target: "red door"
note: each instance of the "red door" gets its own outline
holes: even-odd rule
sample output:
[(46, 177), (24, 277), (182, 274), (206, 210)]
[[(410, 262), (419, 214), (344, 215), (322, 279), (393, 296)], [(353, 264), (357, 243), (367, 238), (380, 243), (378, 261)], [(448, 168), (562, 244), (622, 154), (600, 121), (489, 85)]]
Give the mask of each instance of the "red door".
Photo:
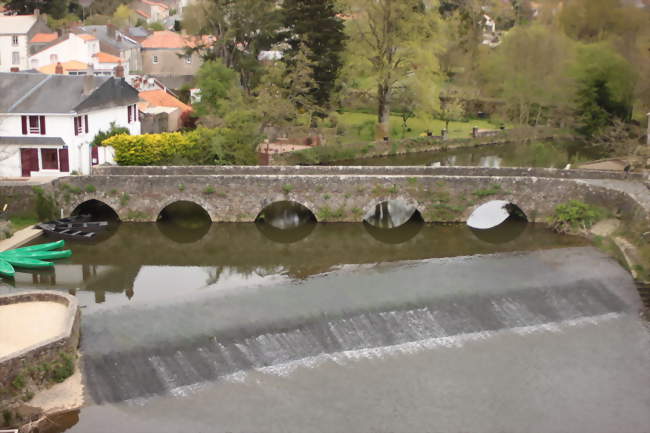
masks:
[(59, 163), (59, 170), (62, 172), (69, 172), (69, 164), (68, 153), (68, 149), (59, 149), (58, 151)]
[(21, 167), (22, 171), (21, 175), (24, 177), (30, 177), (32, 172), (38, 172), (39, 170), (38, 149), (21, 149)]
[(99, 163), (98, 151), (98, 147), (96, 146), (91, 146), (91, 157), (92, 165), (98, 165)]

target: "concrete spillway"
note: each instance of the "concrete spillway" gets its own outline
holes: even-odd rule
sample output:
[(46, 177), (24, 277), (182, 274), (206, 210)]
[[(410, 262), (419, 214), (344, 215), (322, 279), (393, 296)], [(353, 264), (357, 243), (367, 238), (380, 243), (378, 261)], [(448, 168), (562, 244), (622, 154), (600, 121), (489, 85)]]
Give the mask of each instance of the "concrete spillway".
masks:
[(494, 333), (505, 330), (552, 329), (560, 324), (630, 314), (640, 307), (632, 279), (614, 261), (592, 248), (568, 248), (556, 250), (430, 260), (373, 267), (347, 268), (300, 282), (209, 295), (140, 308), (124, 308), (87, 315), (84, 325), (83, 350), (88, 389), (96, 403), (121, 401), (163, 394), (175, 394), (192, 385), (216, 380), (240, 372), (352, 351), (377, 350), (409, 344), (452, 344), (471, 335), (487, 338)]

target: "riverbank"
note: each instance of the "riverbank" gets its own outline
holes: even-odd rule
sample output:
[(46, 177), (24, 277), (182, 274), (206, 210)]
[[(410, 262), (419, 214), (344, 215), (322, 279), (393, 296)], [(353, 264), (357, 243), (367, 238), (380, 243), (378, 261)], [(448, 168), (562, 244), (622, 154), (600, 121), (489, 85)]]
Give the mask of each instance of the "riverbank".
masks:
[(420, 137), (384, 142), (385, 141), (365, 143), (325, 145), (297, 151), (271, 156), (270, 165), (314, 165), (333, 164), (360, 159), (370, 159), (391, 156), (395, 156), (487, 146), (508, 144), (518, 142), (536, 140), (542, 141), (547, 140), (574, 139), (573, 135), (565, 131), (552, 128), (520, 128), (511, 130), (499, 131), (494, 135), (475, 138), (466, 138), (444, 139), (437, 137)]

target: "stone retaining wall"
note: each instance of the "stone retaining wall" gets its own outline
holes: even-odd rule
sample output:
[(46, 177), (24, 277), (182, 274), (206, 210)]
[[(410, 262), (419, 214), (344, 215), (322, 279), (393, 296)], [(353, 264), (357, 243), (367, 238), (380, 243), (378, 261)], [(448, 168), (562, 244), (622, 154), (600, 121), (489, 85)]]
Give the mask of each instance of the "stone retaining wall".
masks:
[[(9, 355), (0, 358), (0, 401), (12, 399), (15, 395), (12, 383), (18, 375), (24, 372), (31, 367), (55, 361), (64, 353), (74, 353), (79, 344), (80, 332), (80, 311), (77, 299), (72, 296), (58, 292), (42, 291), (31, 291), (14, 294), (0, 296), (0, 306), (11, 304), (31, 302), (56, 302), (67, 306), (68, 312), (63, 333), (47, 340)], [(45, 383), (37, 383), (36, 386), (45, 386)], [(11, 326), (11, 324), (3, 324), (3, 326)], [(33, 320), (40, 320), (37, 316)]]

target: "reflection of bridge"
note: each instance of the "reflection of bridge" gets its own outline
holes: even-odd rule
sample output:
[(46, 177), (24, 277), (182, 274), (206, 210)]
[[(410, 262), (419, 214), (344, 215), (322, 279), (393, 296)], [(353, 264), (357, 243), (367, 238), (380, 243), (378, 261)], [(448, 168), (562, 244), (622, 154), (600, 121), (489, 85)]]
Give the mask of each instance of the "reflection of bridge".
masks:
[(650, 208), (650, 197), (639, 175), (625, 182), (620, 174), (604, 172), (546, 169), (503, 169), (459, 167), (106, 167), (95, 170), (94, 176), (61, 178), (52, 184), (64, 212), (72, 212), (82, 203), (95, 199), (107, 204), (125, 221), (155, 221), (163, 208), (176, 201), (191, 201), (203, 207), (214, 221), (253, 221), (264, 207), (273, 202), (291, 200), (302, 204), (313, 212), (319, 221), (359, 221), (378, 204), (390, 200), (399, 200), (415, 207), (426, 221), (465, 221), (473, 209), (488, 200), (499, 199), (515, 202), (532, 221), (541, 220), (551, 214), (555, 206), (570, 199), (577, 199), (619, 210), (625, 215), (646, 219)]

